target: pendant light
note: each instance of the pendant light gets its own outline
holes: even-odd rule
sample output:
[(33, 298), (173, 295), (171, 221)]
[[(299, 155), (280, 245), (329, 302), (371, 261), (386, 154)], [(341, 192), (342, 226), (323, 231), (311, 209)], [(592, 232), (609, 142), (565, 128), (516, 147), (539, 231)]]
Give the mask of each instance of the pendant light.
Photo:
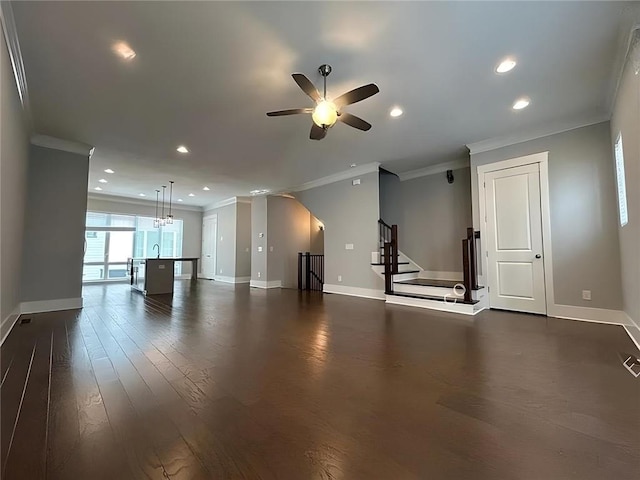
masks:
[(166, 223), (165, 210), (165, 197), (166, 185), (162, 185), (162, 213), (160, 219), (160, 225), (165, 227)]
[(155, 216), (154, 221), (153, 223), (155, 228), (159, 228), (160, 226), (160, 219), (158, 213), (159, 213), (158, 208), (159, 210), (159, 194), (160, 190), (156, 189), (156, 195)]
[(169, 208), (169, 212), (166, 217), (166, 224), (170, 225), (173, 224), (172, 203), (172, 192), (174, 181), (170, 181), (170, 187)]

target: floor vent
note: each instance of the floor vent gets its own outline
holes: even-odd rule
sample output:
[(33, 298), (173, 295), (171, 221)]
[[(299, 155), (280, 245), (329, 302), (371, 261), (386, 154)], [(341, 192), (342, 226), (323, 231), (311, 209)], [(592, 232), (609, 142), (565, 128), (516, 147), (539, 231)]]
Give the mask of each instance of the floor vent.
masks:
[(624, 354), (620, 357), (624, 358), (623, 365), (634, 377), (639, 378), (640, 376), (640, 359), (633, 355)]
[(24, 317), (20, 319), (20, 324), (27, 324), (31, 322), (31, 317)]

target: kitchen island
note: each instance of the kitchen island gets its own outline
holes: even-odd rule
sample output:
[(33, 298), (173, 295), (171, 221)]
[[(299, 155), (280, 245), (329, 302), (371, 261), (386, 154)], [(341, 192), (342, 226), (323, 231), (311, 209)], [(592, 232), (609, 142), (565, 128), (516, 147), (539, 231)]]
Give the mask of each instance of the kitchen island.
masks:
[(197, 270), (198, 258), (194, 257), (156, 257), (154, 258), (129, 258), (127, 271), (130, 278), (131, 286), (145, 295), (172, 294), (174, 289), (174, 282), (175, 262), (192, 262), (192, 280), (197, 279)]

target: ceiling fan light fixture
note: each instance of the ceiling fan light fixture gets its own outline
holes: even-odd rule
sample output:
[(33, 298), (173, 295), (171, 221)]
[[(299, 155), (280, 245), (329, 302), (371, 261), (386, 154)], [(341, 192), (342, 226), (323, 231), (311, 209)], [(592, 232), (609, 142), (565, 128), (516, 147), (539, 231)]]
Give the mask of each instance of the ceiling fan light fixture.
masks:
[(332, 102), (325, 100), (321, 100), (316, 106), (312, 114), (312, 118), (315, 124), (322, 128), (329, 127), (333, 126), (337, 120), (338, 116), (337, 108)]

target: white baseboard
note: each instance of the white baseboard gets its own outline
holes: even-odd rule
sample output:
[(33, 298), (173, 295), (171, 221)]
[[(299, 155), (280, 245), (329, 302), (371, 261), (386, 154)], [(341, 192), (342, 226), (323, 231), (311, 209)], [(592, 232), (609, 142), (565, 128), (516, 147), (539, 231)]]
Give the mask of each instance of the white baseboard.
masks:
[(433, 271), (421, 271), (419, 274), (419, 278), (438, 280), (459, 281), (463, 281), (463, 272)]
[(175, 275), (174, 279), (184, 280), (191, 279), (192, 277), (192, 275), (190, 274), (181, 274), (179, 275)]
[(339, 285), (324, 284), (323, 291), (325, 293), (330, 293), (351, 296), (381, 300), (385, 300), (385, 295), (383, 290), (380, 290), (364, 288)]
[(4, 319), (0, 325), (0, 334), (1, 336), (0, 341), (0, 345), (2, 345), (14, 326), (20, 316), (20, 306), (18, 306)]
[(250, 281), (250, 277), (233, 277), (217, 275), (215, 277), (214, 275), (214, 280), (219, 282), (226, 283), (236, 284), (245, 283), (249, 283)]
[(77, 309), (83, 308), (83, 299), (81, 298), (74, 298), (60, 299), (26, 302), (22, 302), (20, 306), (20, 313), (22, 314), (37, 313), (55, 311)]
[(480, 312), (483, 309), (475, 310), (473, 305), (461, 303), (447, 302), (437, 301), (417, 298), (392, 295), (386, 295), (386, 303), (390, 304), (414, 307), (446, 312), (454, 313), (472, 316)]
[(250, 287), (265, 289), (276, 288), (281, 288), (283, 283), (279, 280), (275, 281), (266, 281), (254, 280), (250, 280)]
[(640, 328), (633, 326), (628, 326), (626, 325), (623, 327), (631, 339), (638, 349), (640, 352)]
[(622, 325), (634, 325), (624, 311), (584, 307), (554, 304), (547, 313), (547, 316), (568, 319), (586, 321), (609, 324)]

